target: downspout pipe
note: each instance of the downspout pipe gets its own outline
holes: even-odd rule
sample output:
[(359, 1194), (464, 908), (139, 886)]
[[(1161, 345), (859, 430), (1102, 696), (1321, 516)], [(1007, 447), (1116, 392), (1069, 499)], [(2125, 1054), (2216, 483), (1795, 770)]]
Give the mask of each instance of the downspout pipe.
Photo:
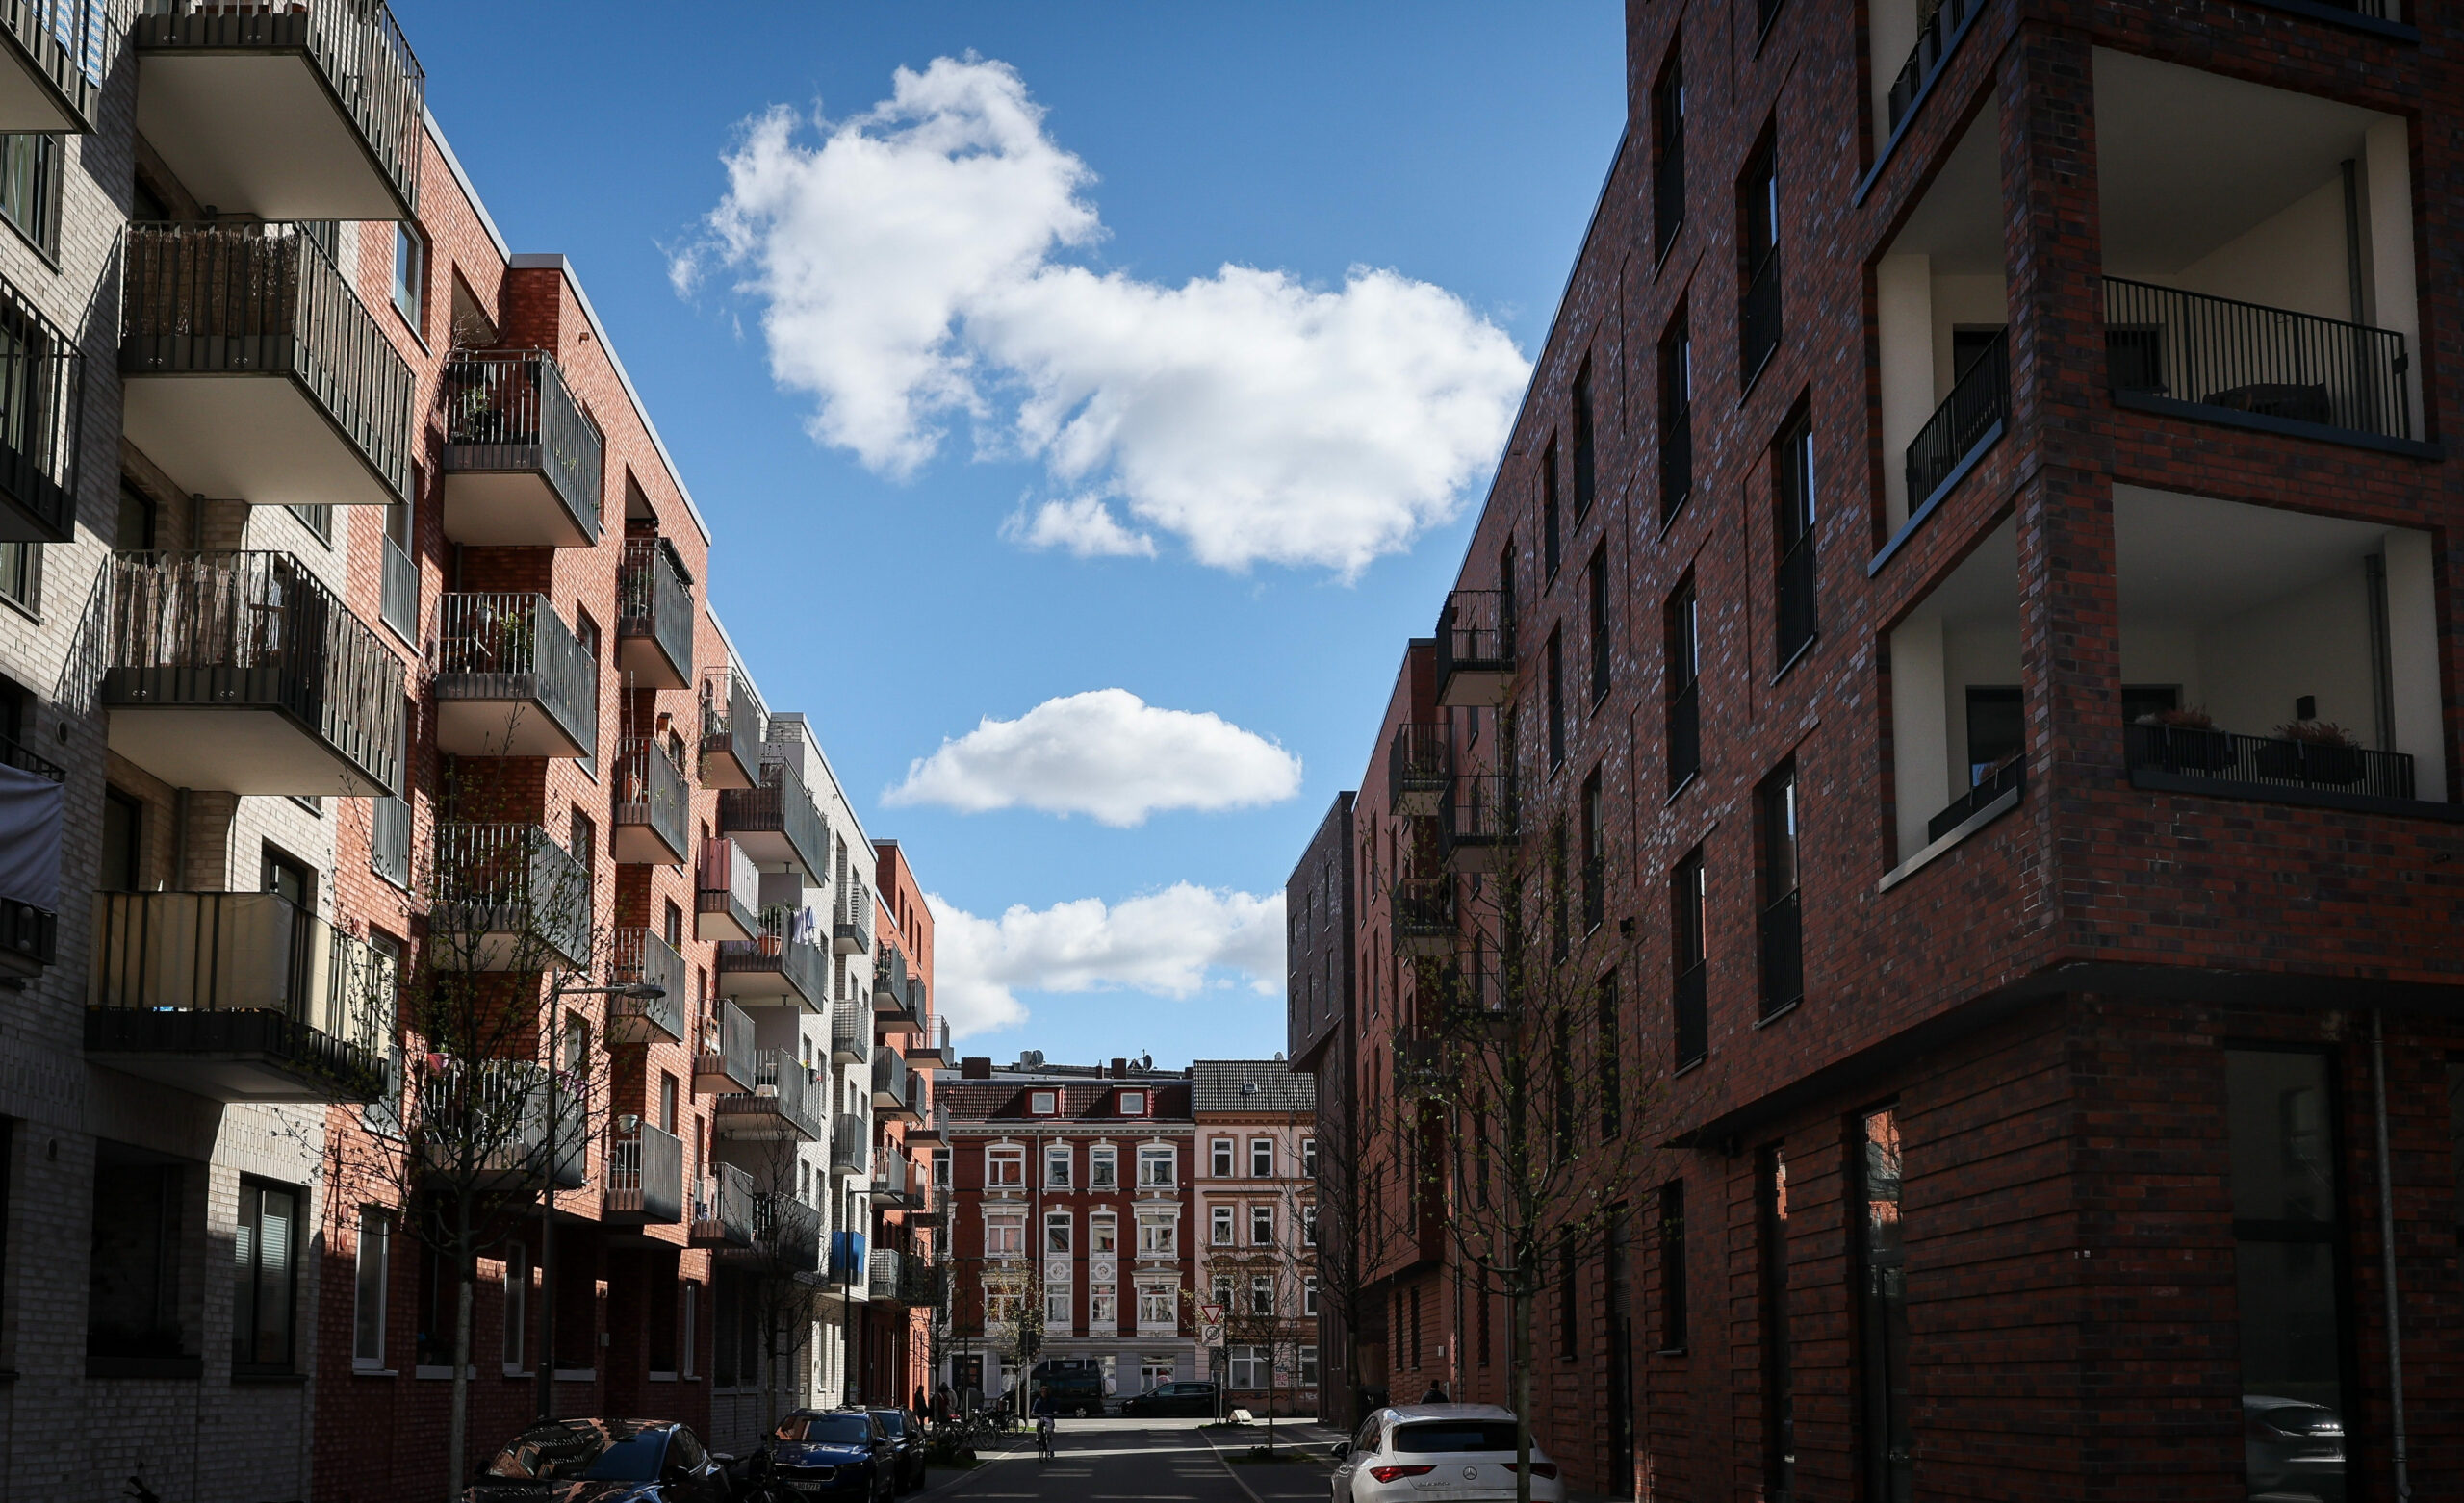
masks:
[(2412, 1490), (2410, 1486), (2398, 1290), (2383, 1033), (2383, 1008), (2372, 1008), (2372, 1054), (2382, 1290), (2385, 1308), (2389, 1397), (2391, 1409), (2391, 1442), (2395, 1495), (2400, 1503), (2410, 1503)]

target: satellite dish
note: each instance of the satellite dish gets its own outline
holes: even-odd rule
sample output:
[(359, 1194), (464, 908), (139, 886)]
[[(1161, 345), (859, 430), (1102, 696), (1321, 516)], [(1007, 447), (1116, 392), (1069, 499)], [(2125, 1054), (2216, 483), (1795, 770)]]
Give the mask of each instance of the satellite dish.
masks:
[(1019, 1065), (1028, 1068), (1040, 1068), (1045, 1063), (1044, 1053), (1039, 1050), (1022, 1050), (1019, 1057)]

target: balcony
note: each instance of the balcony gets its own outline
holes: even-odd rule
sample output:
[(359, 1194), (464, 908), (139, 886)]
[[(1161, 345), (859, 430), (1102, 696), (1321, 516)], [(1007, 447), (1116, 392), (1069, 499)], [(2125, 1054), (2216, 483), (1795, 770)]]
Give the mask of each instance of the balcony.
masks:
[(604, 440), (596, 423), (568, 389), (556, 361), (545, 350), (456, 351), (443, 371), (442, 523), (447, 538), (468, 545), (589, 548), (601, 534)]
[(917, 1306), (932, 1304), (930, 1269), (921, 1260), (900, 1250), (883, 1248), (871, 1250), (868, 1266), (868, 1298), (873, 1301)]
[(911, 1034), (920, 1028), (920, 980), (910, 978), (895, 987), (875, 986), (871, 997), (876, 1036), (883, 1039)]
[(1391, 924), (1395, 955), (1405, 958), (1445, 957), (1452, 953), (1457, 934), (1451, 878), (1406, 878), (1396, 880), (1391, 897)]
[(829, 1241), (829, 1259), (825, 1277), (827, 1282), (846, 1288), (852, 1296), (860, 1296), (866, 1289), (869, 1274), (865, 1236), (860, 1233), (842, 1231), (831, 1234)]
[(416, 1132), (423, 1164), (431, 1176), (511, 1193), (537, 1188), (552, 1173), (557, 1188), (578, 1188), (587, 1183), (588, 1102), (586, 1086), (528, 1060), (439, 1061), (432, 1057), (418, 1080)]
[(1450, 872), (1483, 873), (1497, 871), (1509, 858), (1522, 834), (1519, 799), (1512, 776), (1500, 774), (1481, 774), (1457, 777), (1448, 799), (1441, 827), (1442, 847)]
[(715, 1102), (716, 1129), (721, 1137), (751, 1141), (819, 1141), (823, 1134), (821, 1112), (826, 1105), (826, 1092), (813, 1086), (809, 1072), (786, 1050), (758, 1051), (754, 1059), (754, 1085), (750, 1091), (721, 1095)]
[(2331, 441), (2362, 435), (2410, 443), (2409, 358), (2402, 334), (2365, 325), (2109, 276), (2102, 279), (2109, 386), (2117, 405)]
[(105, 0), (18, 0), (0, 8), (0, 45), (14, 66), (0, 65), (0, 132), (79, 134), (94, 129), (96, 104), (107, 65), (117, 56), (119, 28), (114, 7)]
[(813, 928), (809, 910), (775, 905), (763, 908), (756, 936), (750, 940), (719, 942), (717, 957), (717, 987), (720, 994), (743, 1005), (793, 1006), (818, 1015), (829, 1008), (829, 967), (820, 947), (808, 937)]
[(923, 1025), (917, 1041), (904, 1051), (912, 1069), (927, 1071), (957, 1067), (958, 1061), (951, 1044), (949, 1025), (946, 1018), (933, 1018)]
[(2010, 413), (2006, 336), (1999, 330), (1975, 350), (1948, 395), (1907, 447), (1905, 458), (1905, 495), (1920, 516), (1938, 500), (2002, 435)]
[(860, 1002), (843, 1001), (833, 1006), (832, 1058), (835, 1065), (862, 1065), (869, 1061), (873, 1039), (873, 1032), (868, 1008)]
[(439, 749), (453, 755), (579, 758), (594, 754), (598, 738), (598, 678), (591, 658), (545, 595), (529, 593), (454, 593), (439, 598), (434, 680)]
[(2259, 799), (2287, 794), (2304, 795), (2298, 802), (2322, 802), (2320, 795), (2373, 801), (2412, 801), (2416, 798), (2413, 757), (2401, 752), (2375, 751), (2348, 743), (2293, 736), (2256, 736), (2191, 726), (2134, 724), (2125, 726), (2129, 769), (2134, 786)]
[(886, 1120), (909, 1110), (908, 1092), (910, 1074), (905, 1060), (896, 1049), (885, 1047), (874, 1051), (871, 1062), (871, 1099), (876, 1118)]
[(834, 950), (840, 955), (868, 954), (872, 945), (874, 926), (874, 906), (872, 893), (858, 879), (850, 878), (845, 886), (843, 895), (836, 906), (834, 930)]
[[(900, 1006), (908, 978), (907, 959), (903, 951), (891, 945), (883, 945), (876, 954), (872, 987), (876, 1009)], [(885, 991), (901, 994), (886, 1000), (880, 995)]]
[(131, 223), (125, 234), (119, 367), (124, 381), (123, 435), (192, 494), (296, 506), (402, 504), (410, 495), (412, 373), (310, 226), (293, 223), (231, 224)]
[(719, 797), (720, 830), (732, 838), (757, 864), (772, 870), (795, 870), (808, 886), (828, 881), (830, 846), (827, 827), (795, 768), (781, 761), (762, 764), (758, 787), (722, 790)]
[(141, 64), (136, 126), (197, 199), (220, 210), (270, 218), (401, 220), (415, 216), (424, 140), (424, 72), (382, 0), (290, 0), (283, 4), (228, 4), (221, 0), (150, 0), (132, 21), (132, 39)]
[[(878, 1161), (869, 1192), (874, 1210), (897, 1210), (906, 1208), (911, 1179), (911, 1165), (902, 1152), (886, 1152)], [(883, 1255), (875, 1253), (876, 1261)]]
[(435, 829), (434, 898), (430, 910), (428, 955), (431, 965), (442, 971), (530, 972), (585, 965), (590, 957), (594, 912), (592, 875), (538, 826), (514, 823), (439, 822)]
[(910, 1126), (904, 1136), (904, 1141), (911, 1147), (945, 1144), (948, 1140), (948, 1116), (946, 1107), (933, 1103), (924, 1108), (917, 1122)]
[(759, 871), (750, 856), (732, 839), (717, 837), (705, 840), (696, 866), (696, 938), (703, 941), (754, 939), (760, 931)]
[[(1881, 86), (1879, 141), (1895, 138), (1968, 31), (1986, 0), (1940, 0), (1930, 9), (1915, 0), (1886, 0), (1869, 13), (1877, 86)], [(1903, 58), (1897, 69), (1885, 76), (1883, 59)]]
[(702, 1177), (696, 1184), (693, 1215), (688, 1237), (689, 1245), (699, 1248), (747, 1248), (754, 1240), (753, 1181), (748, 1173), (735, 1165), (720, 1163), (713, 1175)]
[(613, 853), (619, 864), (673, 866), (683, 864), (690, 847), (690, 803), (685, 778), (671, 758), (662, 741), (653, 735), (624, 736), (612, 773)]
[(665, 538), (628, 538), (618, 575), (618, 662), (631, 687), (669, 690), (692, 686), (695, 618), (693, 583), (672, 543)]
[(693, 1089), (698, 1094), (727, 1095), (753, 1091), (756, 1083), (755, 1030), (750, 1016), (732, 1004), (722, 1001), (715, 1005), (712, 1017), (705, 1023), (697, 1053)]
[(656, 931), (646, 928), (618, 930), (613, 939), (610, 981), (617, 984), (647, 984), (661, 988), (664, 996), (654, 999), (612, 995), (607, 999), (606, 1040), (618, 1044), (644, 1044), (659, 1041), (682, 1042), (685, 1037), (685, 1003), (689, 988), (687, 966), (679, 952)]
[(751, 790), (759, 784), (766, 717), (748, 675), (732, 668), (705, 672), (700, 685), (701, 729), (699, 775), (704, 788)]
[(94, 1062), (223, 1104), (374, 1102), (384, 1091), (387, 1057), (394, 1042), (398, 979), (392, 958), (273, 893), (162, 892), (96, 894), (85, 1045)]
[[(83, 354), (74, 336), (51, 323), (11, 285), (0, 280), (0, 542), (72, 542), (83, 410)], [(0, 33), (22, 8), (0, 6)]]
[(751, 1244), (732, 1256), (754, 1260), (783, 1272), (811, 1275), (822, 1269), (820, 1211), (790, 1194), (756, 1192), (751, 1199)]
[(13, 873), (1, 885), (9, 890), (0, 894), (0, 978), (32, 978), (56, 959), (61, 842), (64, 811), (64, 769), (0, 736), (0, 765), (47, 782), (48, 787), (29, 784), (20, 778), (13, 848), (7, 853)]
[(99, 652), (99, 701), (110, 709), (110, 749), (173, 786), (258, 795), (376, 797), (400, 787), (404, 688), (400, 661), (293, 555), (270, 552), (118, 553), (107, 560), (97, 604), (101, 615), (86, 650)]
[(679, 1137), (639, 1119), (621, 1119), (605, 1147), (603, 1222), (622, 1226), (673, 1225), (683, 1219), (683, 1148)]
[(1511, 697), (1516, 656), (1514, 624), (1509, 615), (1505, 597), (1499, 591), (1457, 590), (1450, 592), (1439, 617), (1436, 634), (1436, 671), (1438, 701), (1443, 706), (1501, 706)]
[(832, 1118), (830, 1140), (831, 1154), (830, 1167), (833, 1174), (840, 1176), (861, 1176), (867, 1172), (870, 1159), (869, 1124), (861, 1116), (840, 1113)]
[(1398, 726), (1390, 746), (1389, 772), (1389, 814), (1418, 817), (1437, 815), (1453, 781), (1450, 744), (1444, 724), (1412, 722)]

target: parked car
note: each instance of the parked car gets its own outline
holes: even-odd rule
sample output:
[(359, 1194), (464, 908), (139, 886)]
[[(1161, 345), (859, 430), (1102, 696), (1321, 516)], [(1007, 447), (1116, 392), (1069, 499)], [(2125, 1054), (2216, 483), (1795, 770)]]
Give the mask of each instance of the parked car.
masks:
[(1125, 1416), (1143, 1417), (1185, 1416), (1213, 1417), (1218, 1412), (1219, 1393), (1217, 1383), (1209, 1382), (1177, 1382), (1161, 1384), (1124, 1401), (1120, 1411)]
[(1048, 1389), (1058, 1413), (1099, 1417), (1105, 1411), (1101, 1370), (1093, 1365), (1059, 1365), (1048, 1362), (1037, 1364), (1027, 1379), (1030, 1409), (1037, 1395)]
[(921, 1420), (908, 1410), (872, 1410), (872, 1417), (882, 1425), (889, 1439), (892, 1450), (894, 1487), (901, 1490), (921, 1486), (925, 1479), (925, 1433)]
[(2347, 1495), (2344, 1426), (2339, 1412), (2318, 1404), (2275, 1396), (2246, 1394), (2242, 1398), (2246, 1424), (2246, 1466), (2247, 1482), (2253, 1493), (2315, 1503), (2342, 1503)]
[(861, 1410), (799, 1410), (791, 1412), (777, 1427), (762, 1448), (768, 1458), (769, 1493), (783, 1503), (817, 1496), (863, 1498), (870, 1503), (888, 1503), (898, 1491), (895, 1450), (885, 1427), (871, 1413)]
[[(1352, 1441), (1334, 1446), (1333, 1503), (1404, 1503), (1441, 1493), (1451, 1503), (1517, 1497), (1517, 1422), (1513, 1413), (1494, 1405), (1434, 1404), (1381, 1409), (1365, 1419)], [(1534, 1503), (1562, 1503), (1564, 1495), (1556, 1465), (1535, 1442), (1530, 1451), (1530, 1496)]]
[(510, 1503), (513, 1499), (535, 1500), (551, 1490), (564, 1503), (731, 1503), (733, 1490), (724, 1469), (734, 1458), (708, 1453), (686, 1426), (676, 1422), (619, 1419), (569, 1419), (534, 1424), (500, 1450), (464, 1491), (465, 1503)]

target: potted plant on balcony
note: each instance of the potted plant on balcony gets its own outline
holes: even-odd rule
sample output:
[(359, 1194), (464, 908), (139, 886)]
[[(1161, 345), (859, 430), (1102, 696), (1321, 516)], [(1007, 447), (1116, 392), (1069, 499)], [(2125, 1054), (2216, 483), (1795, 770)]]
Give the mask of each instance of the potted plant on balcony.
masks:
[(2336, 787), (2348, 786), (2362, 779), (2364, 768), (2359, 742), (2336, 722), (2300, 720), (2274, 726), (2272, 741), (2262, 745), (2257, 758), (2261, 774), (2270, 779)]
[(2234, 760), (2230, 735), (2215, 728), (2210, 715), (2200, 707), (2183, 707), (2159, 710), (2140, 716), (2135, 724), (2146, 730), (2145, 739), (2159, 766), (2168, 771), (2207, 775), (2228, 768)]

